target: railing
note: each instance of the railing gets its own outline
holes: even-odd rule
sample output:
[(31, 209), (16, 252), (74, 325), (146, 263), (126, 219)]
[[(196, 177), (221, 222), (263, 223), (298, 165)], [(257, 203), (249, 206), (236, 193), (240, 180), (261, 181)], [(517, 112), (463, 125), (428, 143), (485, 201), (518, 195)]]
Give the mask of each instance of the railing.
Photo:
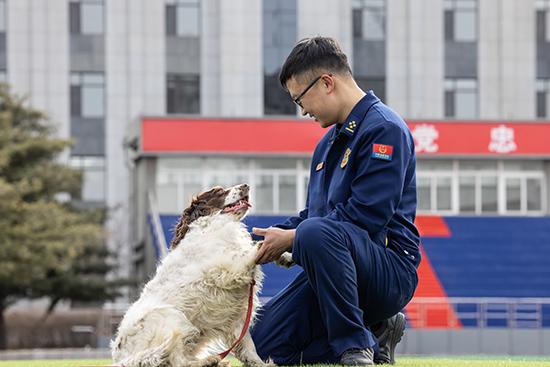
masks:
[(406, 309), (407, 317), (411, 325), (416, 328), (435, 328), (439, 327), (446, 328), (473, 327), (481, 328), (494, 327), (521, 328), (535, 328), (550, 327), (550, 298), (486, 298), (454, 297), (445, 298), (433, 297), (415, 297)]

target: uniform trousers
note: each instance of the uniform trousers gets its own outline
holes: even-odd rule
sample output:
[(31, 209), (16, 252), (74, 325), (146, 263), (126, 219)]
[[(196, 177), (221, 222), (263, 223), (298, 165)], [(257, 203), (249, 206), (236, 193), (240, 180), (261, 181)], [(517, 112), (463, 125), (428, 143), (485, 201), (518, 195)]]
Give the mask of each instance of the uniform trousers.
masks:
[(271, 358), (277, 365), (288, 365), (322, 363), (338, 363), (343, 352), (352, 348), (373, 348), (377, 354), (377, 340), (368, 327), (392, 316), (404, 308), (412, 297), (418, 281), (415, 265), (387, 247), (372, 241), (367, 231), (351, 223), (336, 221), (320, 217), (305, 219), (297, 228), (292, 251), (294, 262), (304, 269), (294, 280), (260, 309), (251, 333), (259, 356), (263, 359)]

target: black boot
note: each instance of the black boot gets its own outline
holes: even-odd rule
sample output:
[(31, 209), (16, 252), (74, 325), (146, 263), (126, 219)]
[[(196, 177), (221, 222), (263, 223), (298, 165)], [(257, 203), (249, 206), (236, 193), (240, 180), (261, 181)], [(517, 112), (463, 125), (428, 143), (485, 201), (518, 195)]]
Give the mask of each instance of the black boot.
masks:
[(365, 349), (350, 349), (345, 351), (342, 355), (340, 360), (340, 364), (346, 366), (363, 366), (374, 365), (373, 356), (374, 356), (374, 352), (372, 348), (367, 348)]
[(394, 356), (396, 347), (404, 334), (405, 326), (405, 315), (400, 312), (372, 328), (374, 334), (378, 340), (379, 348), (379, 353), (373, 361), (377, 364), (394, 364), (395, 362)]

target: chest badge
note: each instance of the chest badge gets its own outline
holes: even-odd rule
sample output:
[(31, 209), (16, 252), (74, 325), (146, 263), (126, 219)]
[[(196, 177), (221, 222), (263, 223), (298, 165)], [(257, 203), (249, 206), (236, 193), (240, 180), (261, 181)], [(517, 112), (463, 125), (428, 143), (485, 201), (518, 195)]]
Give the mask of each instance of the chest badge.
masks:
[(321, 163), (318, 163), (316, 167), (316, 171), (320, 171), (323, 167), (324, 166), (324, 162), (319, 162)]
[(351, 149), (349, 148), (347, 148), (345, 152), (340, 166), (341, 168), (345, 168), (349, 160), (349, 157), (351, 153)]

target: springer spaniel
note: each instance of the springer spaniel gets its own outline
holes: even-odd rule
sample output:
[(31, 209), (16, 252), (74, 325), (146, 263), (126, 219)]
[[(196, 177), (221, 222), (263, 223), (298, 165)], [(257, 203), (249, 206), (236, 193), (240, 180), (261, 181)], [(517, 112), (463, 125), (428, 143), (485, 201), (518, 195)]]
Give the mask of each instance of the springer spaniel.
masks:
[[(250, 206), (248, 201), (249, 187), (245, 184), (227, 188), (215, 187), (198, 195), (184, 211), (176, 228), (176, 234), (171, 243), (171, 250), (158, 267), (154, 278), (145, 285), (140, 297), (127, 311), (119, 327), (116, 339), (111, 344), (113, 360), (118, 364), (127, 367), (187, 366), (196, 367), (215, 366), (221, 361), (218, 355), (201, 358), (196, 356), (209, 342), (220, 341), (229, 347), (236, 341), (244, 325), (251, 283), (255, 279), (254, 310), (258, 303), (257, 293), (264, 275), (254, 261), (257, 249), (241, 220), (246, 214)], [(234, 349), (235, 356), (245, 365), (255, 367), (267, 365), (258, 356), (248, 330), (245, 337)]]

